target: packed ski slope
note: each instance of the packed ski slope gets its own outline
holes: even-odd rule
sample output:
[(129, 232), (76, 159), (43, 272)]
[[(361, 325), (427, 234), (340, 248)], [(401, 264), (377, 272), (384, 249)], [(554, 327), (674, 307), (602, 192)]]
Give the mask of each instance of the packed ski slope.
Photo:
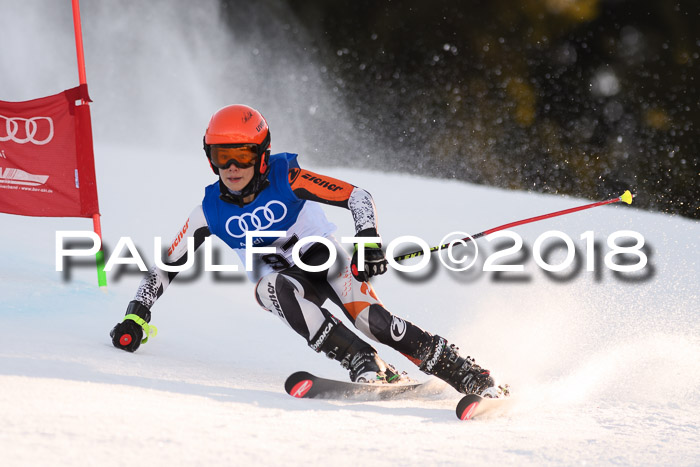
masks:
[[(0, 463), (4, 466), (53, 465), (242, 465), (250, 463), (270, 465), (442, 464), (449, 465), (559, 465), (563, 464), (696, 465), (700, 460), (700, 334), (698, 224), (686, 219), (643, 212), (617, 204), (516, 228), (529, 250), (520, 260), (526, 271), (505, 276), (526, 278), (514, 281), (494, 280), (494, 273), (452, 274), (436, 260), (434, 275), (387, 273), (372, 282), (387, 308), (431, 331), (448, 337), (512, 387), (515, 401), (505, 414), (462, 423), (453, 414), (459, 395), (435, 380), (423, 395), (387, 402), (294, 400), (283, 392), (286, 375), (302, 368), (328, 377), (347, 377), (338, 365), (316, 354), (278, 318), (258, 308), (244, 273), (226, 275), (217, 282), (212, 273), (183, 273), (153, 308), (153, 321), (160, 333), (132, 355), (113, 348), (107, 333), (121, 317), (137, 286), (141, 273), (110, 274), (107, 294), (97, 289), (94, 269), (89, 264), (72, 268), (68, 276), (55, 271), (55, 230), (90, 230), (90, 221), (77, 219), (38, 219), (0, 215), (3, 231), (0, 253)], [(344, 179), (371, 191), (378, 207), (381, 232), (386, 242), (402, 235), (415, 235), (434, 245), (451, 230), (475, 233), (500, 224), (582, 204), (585, 200), (510, 192), (443, 180), (312, 166), (316, 171)], [(98, 171), (105, 243), (112, 248), (121, 236), (130, 236), (151, 265), (154, 236), (173, 237), (212, 179), (203, 154), (181, 154), (98, 146)], [(561, 283), (547, 277), (532, 260), (532, 245), (539, 235), (556, 228), (573, 238), (579, 258), (585, 260), (584, 232), (592, 230), (603, 254), (609, 250), (604, 241), (616, 230), (635, 230), (643, 235), (649, 248), (649, 277), (636, 283), (619, 279), (599, 260), (593, 273), (583, 267), (575, 277)], [(380, 345), (380, 354), (419, 380), (429, 379), (403, 357)], [(325, 208), (342, 235), (353, 234), (350, 214), (340, 208)], [(481, 258), (495, 251), (488, 241), (480, 239)], [(226, 252), (220, 262), (237, 264), (234, 253)], [(562, 260), (553, 254), (551, 264)]]

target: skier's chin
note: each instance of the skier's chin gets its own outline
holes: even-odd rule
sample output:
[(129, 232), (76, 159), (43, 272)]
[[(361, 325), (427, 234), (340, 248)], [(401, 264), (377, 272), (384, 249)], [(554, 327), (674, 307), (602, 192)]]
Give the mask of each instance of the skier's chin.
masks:
[(237, 191), (242, 191), (247, 184), (243, 176), (239, 177), (229, 176), (231, 177), (224, 177), (223, 179), (225, 184), (230, 190)]

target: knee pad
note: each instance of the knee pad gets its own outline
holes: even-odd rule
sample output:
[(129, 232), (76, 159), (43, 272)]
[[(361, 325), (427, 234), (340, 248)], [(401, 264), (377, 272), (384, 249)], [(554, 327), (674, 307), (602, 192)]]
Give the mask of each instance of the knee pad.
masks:
[(404, 321), (388, 312), (383, 306), (376, 304), (372, 304), (367, 311), (367, 323), (371, 334), (377, 338), (380, 342), (385, 341), (389, 341), (392, 335), (395, 336), (395, 340), (400, 340), (406, 328)]

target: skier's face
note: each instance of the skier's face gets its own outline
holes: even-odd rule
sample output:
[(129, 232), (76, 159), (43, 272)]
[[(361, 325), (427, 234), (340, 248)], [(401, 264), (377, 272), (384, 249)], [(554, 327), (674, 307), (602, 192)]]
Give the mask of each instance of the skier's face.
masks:
[(226, 187), (233, 191), (242, 191), (252, 179), (254, 174), (254, 167), (240, 168), (232, 164), (232, 165), (225, 169), (219, 169), (221, 179)]

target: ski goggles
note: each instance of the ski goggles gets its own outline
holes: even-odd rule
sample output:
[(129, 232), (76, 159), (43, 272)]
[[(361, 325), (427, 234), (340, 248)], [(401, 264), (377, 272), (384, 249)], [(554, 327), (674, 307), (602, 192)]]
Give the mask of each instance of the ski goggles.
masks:
[(210, 148), (210, 155), (212, 164), (219, 169), (226, 169), (232, 164), (241, 169), (249, 168), (254, 166), (259, 155), (259, 145), (255, 144), (237, 144), (233, 145), (212, 145)]

